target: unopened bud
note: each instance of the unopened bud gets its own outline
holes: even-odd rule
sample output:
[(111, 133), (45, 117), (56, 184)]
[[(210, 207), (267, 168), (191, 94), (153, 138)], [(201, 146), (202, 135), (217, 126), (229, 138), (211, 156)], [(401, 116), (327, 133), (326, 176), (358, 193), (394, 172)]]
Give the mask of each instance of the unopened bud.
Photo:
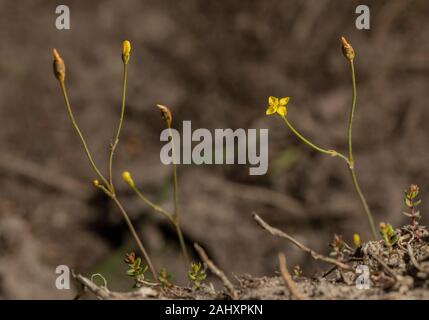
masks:
[(127, 64), (129, 60), (130, 56), (131, 49), (131, 45), (130, 41), (126, 40), (125, 39), (122, 43), (122, 59), (125, 64)]
[(96, 179), (94, 181), (93, 179), (93, 184), (95, 187), (99, 187), (100, 185), (99, 181)]
[(61, 82), (64, 82), (65, 78), (65, 76), (66, 68), (63, 60), (56, 49), (54, 48), (52, 52), (53, 52), (54, 61), (53, 64), (53, 68), (55, 77)]
[(122, 178), (129, 186), (133, 188), (134, 186), (135, 188), (135, 185), (130, 173), (131, 172), (125, 171), (122, 174)]
[(353, 236), (353, 242), (356, 248), (357, 246), (357, 248), (361, 247), (361, 242), (360, 235), (356, 233)]
[(157, 106), (160, 110), (162, 119), (165, 121), (169, 129), (171, 127), (172, 121), (172, 116), (171, 112), (168, 107), (161, 105), (158, 104)]
[(355, 52), (352, 46), (347, 41), (345, 37), (341, 37), (342, 45), (342, 51), (344, 56), (350, 61), (352, 61), (355, 57)]

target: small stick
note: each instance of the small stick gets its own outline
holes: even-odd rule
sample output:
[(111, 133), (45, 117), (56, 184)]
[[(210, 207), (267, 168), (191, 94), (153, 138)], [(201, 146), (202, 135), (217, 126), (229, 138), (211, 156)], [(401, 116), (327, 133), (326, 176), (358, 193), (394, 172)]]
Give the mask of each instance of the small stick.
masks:
[(399, 281), (399, 279), (397, 275), (395, 273), (383, 260), (380, 256), (370, 250), (367, 250), (368, 254), (372, 256), (385, 270), (389, 275), (393, 277), (395, 281)]
[(110, 291), (107, 287), (103, 286), (97, 286), (94, 282), (83, 276), (79, 274), (72, 276), (84, 287), (94, 294), (97, 298), (101, 299), (110, 300), (110, 299), (117, 300), (142, 299), (151, 298), (155, 298), (159, 296), (158, 292), (151, 288), (144, 287), (134, 291), (124, 293), (118, 292), (114, 292)]
[(330, 264), (336, 265), (339, 268), (345, 270), (354, 270), (350, 266), (337, 260), (324, 256), (318, 253), (304, 245), (289, 235), (282, 231), (269, 225), (261, 218), (256, 213), (252, 213), (253, 217), (260, 226), (271, 234), (286, 239), (305, 252), (311, 255), (312, 258), (316, 260), (320, 260)]
[(278, 254), (279, 264), (279, 268), (282, 275), (284, 281), (290, 292), (291, 296), (295, 298), (297, 300), (306, 300), (307, 298), (300, 292), (292, 278), (287, 268), (285, 255), (281, 253)]
[(203, 248), (198, 245), (199, 244), (194, 243), (194, 247), (200, 257), (207, 266), (222, 282), (227, 289), (231, 297), (231, 298), (236, 299), (237, 297), (237, 292), (234, 287), (232, 283), (230, 281), (226, 276), (223, 271), (218, 268), (214, 263), (213, 261), (209, 259), (206, 253)]

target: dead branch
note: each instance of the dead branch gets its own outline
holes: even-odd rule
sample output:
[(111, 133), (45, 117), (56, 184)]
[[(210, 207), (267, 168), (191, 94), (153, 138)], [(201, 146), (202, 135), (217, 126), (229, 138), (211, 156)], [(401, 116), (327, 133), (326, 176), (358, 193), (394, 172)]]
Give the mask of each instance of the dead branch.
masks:
[(253, 217), (260, 226), (274, 236), (278, 236), (287, 240), (305, 252), (311, 255), (312, 258), (316, 260), (320, 260), (330, 264), (336, 265), (339, 268), (345, 270), (354, 270), (350, 266), (337, 260), (324, 256), (318, 253), (304, 245), (289, 235), (282, 231), (269, 225), (261, 218), (255, 213), (252, 213)]
[(232, 299), (236, 299), (237, 297), (237, 292), (234, 287), (230, 280), (227, 278), (223, 271), (218, 268), (214, 263), (213, 261), (209, 259), (206, 253), (202, 247), (201, 247), (196, 243), (194, 243), (194, 247), (198, 254), (202, 260), (207, 266), (211, 271), (213, 273), (220, 279), (225, 287), (228, 291)]
[(137, 290), (129, 292), (114, 292), (110, 291), (107, 287), (103, 286), (97, 286), (94, 282), (83, 276), (79, 274), (72, 276), (84, 287), (94, 294), (97, 298), (105, 300), (133, 300), (148, 299), (159, 298), (159, 293), (155, 290), (151, 288), (145, 287), (140, 288)]
[(300, 292), (292, 278), (287, 268), (285, 255), (280, 253), (278, 255), (279, 264), (279, 268), (282, 275), (284, 281), (290, 292), (291, 296), (298, 300), (306, 300), (307, 298)]

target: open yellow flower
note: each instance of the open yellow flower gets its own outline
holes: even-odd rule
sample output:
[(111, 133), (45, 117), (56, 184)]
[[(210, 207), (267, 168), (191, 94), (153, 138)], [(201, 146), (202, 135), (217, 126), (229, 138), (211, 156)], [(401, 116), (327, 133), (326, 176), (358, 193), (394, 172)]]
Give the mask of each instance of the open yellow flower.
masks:
[(290, 97), (284, 97), (280, 99), (276, 97), (272, 96), (271, 95), (268, 99), (268, 103), (269, 105), (266, 111), (266, 115), (270, 115), (276, 113), (283, 117), (287, 116), (287, 110), (286, 106), (288, 103), (290, 99)]

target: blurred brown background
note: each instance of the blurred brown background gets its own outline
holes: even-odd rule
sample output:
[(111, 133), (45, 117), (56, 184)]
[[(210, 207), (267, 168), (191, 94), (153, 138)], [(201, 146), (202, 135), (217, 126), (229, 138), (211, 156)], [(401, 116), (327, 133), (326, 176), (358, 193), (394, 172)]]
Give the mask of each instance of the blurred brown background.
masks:
[[(342, 151), (346, 150), (345, 131), (351, 96), (349, 69), (340, 49), (339, 37), (345, 34), (357, 52), (358, 107), (354, 127), (355, 155), (360, 183), (378, 222), (387, 221), (398, 226), (408, 221), (401, 213), (403, 189), (412, 182), (421, 185), (423, 217), (428, 211), (428, 105), (429, 3), (423, 0), (367, 1), (207, 1), (197, 0), (175, 1), (24, 1), (16, 2), (2, 0), (0, 6), (0, 298), (72, 298), (75, 292), (55, 290), (55, 266), (65, 264), (87, 275), (98, 272), (106, 276), (110, 289), (128, 290), (133, 282), (125, 277), (124, 253), (136, 249), (118, 210), (90, 183), (94, 178), (79, 141), (69, 122), (57, 83), (52, 74), (51, 48), (58, 47), (67, 65), (67, 84), (75, 113), (100, 167), (106, 168), (109, 142), (113, 137), (120, 109), (122, 67), (120, 55), (121, 40), (129, 39), (133, 46), (129, 69), (126, 120), (115, 162), (115, 176), (121, 197), (137, 226), (158, 268), (164, 266), (172, 272), (176, 281), (183, 284), (185, 276), (174, 231), (134, 196), (120, 180), (120, 171), (130, 170), (139, 186), (152, 198), (171, 208), (171, 169), (159, 162), (161, 120), (154, 104), (161, 103), (172, 107), (176, 125), (191, 119), (193, 128), (270, 128), (269, 171), (266, 176), (249, 176), (247, 166), (183, 166), (179, 167), (180, 205), (184, 233), (188, 243), (199, 242), (224, 271), (272, 276), (276, 268), (276, 254), (280, 249), (287, 254), (291, 265), (300, 264), (307, 275), (323, 268), (283, 241), (271, 237), (257, 227), (250, 215), (254, 210), (272, 224), (289, 232), (316, 250), (328, 253), (327, 244), (335, 232), (350, 241), (353, 232), (360, 232), (364, 240), (370, 236), (367, 222), (353, 189), (347, 169), (340, 160), (316, 153), (298, 141), (278, 118), (264, 116), (267, 96), (291, 96), (289, 118), (302, 133), (317, 144)], [(355, 9), (358, 4), (368, 4), (371, 10), (371, 31), (360, 31), (355, 28)], [(70, 5), (72, 30), (60, 31), (55, 28), (55, 7), (60, 4)]]

